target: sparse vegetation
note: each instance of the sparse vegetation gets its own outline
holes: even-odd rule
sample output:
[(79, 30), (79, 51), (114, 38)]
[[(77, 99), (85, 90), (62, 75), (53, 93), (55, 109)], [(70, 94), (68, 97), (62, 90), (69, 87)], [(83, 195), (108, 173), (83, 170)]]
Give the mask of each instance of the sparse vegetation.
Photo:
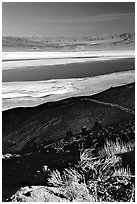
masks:
[(58, 170), (54, 170), (51, 174), (51, 176), (48, 180), (50, 184), (54, 186), (59, 188), (61, 193), (65, 195), (71, 201), (80, 201), (97, 202), (104, 201), (115, 202), (119, 202), (123, 201), (125, 202), (134, 201), (134, 192), (135, 188), (134, 183), (134, 175), (132, 175), (129, 168), (122, 168), (120, 153), (132, 151), (134, 148), (134, 144), (131, 142), (124, 144), (118, 141), (115, 143), (111, 141), (107, 141), (102, 150), (98, 151), (98, 155), (94, 149), (86, 149), (80, 156), (79, 167), (76, 169), (70, 168), (63, 171), (62, 175)]
[[(134, 115), (108, 107), (86, 101), (82, 101), (81, 97), (62, 101), (52, 105), (44, 104), (39, 107), (4, 111), (3, 124), (3, 152), (4, 156), (3, 161), (3, 202), (14, 197), (14, 201), (39, 201), (40, 197), (43, 201), (67, 201), (78, 202), (82, 201), (91, 202), (114, 202), (129, 201), (133, 202), (135, 199), (135, 163), (134, 159), (135, 155), (135, 124)], [(130, 84), (123, 87), (115, 88), (102, 93), (95, 97), (101, 97), (101, 100), (111, 102), (115, 97), (119, 104), (131, 109), (134, 105), (133, 98), (134, 84)], [(23, 194), (22, 186), (27, 186), (27, 191)], [(58, 117), (59, 123), (54, 123), (53, 119)], [(10, 160), (7, 156), (7, 153), (11, 154)], [(37, 128), (35, 122), (38, 121)], [(36, 193), (41, 192), (40, 196)], [(126, 103), (131, 106), (125, 106)], [(16, 143), (13, 146), (13, 140)], [(116, 90), (115, 94), (111, 93)], [(130, 90), (133, 93), (129, 94)], [(122, 97), (119, 96), (123, 93)], [(19, 188), (21, 189), (16, 193)], [(16, 196), (10, 197), (15, 194)]]
[(109, 157), (113, 157), (114, 155), (118, 155), (122, 153), (126, 153), (132, 151), (136, 150), (135, 149), (135, 145), (134, 141), (131, 141), (127, 143), (125, 143), (117, 138), (116, 137), (116, 141), (115, 142), (106, 140), (106, 143), (105, 143), (103, 148), (99, 151), (99, 155), (103, 155)]
[[(30, 164), (30, 162), (35, 160), (34, 166), (31, 166), (32, 174), (31, 173), (30, 184), (33, 185), (48, 186), (55, 189), (59, 192), (59, 196), (69, 201), (76, 202), (84, 201), (89, 202), (96, 202), (135, 201), (135, 194), (134, 179), (135, 181), (134, 170), (135, 165), (133, 157), (135, 153), (134, 132), (134, 119), (129, 121), (123, 121), (119, 123), (102, 127), (100, 125), (98, 129), (87, 129), (84, 135), (82, 134), (82, 130), (77, 133), (69, 134), (69, 137), (54, 141), (45, 146), (41, 146), (40, 152), (35, 150), (32, 154), (15, 158), (25, 163), (26, 167)], [(30, 160), (27, 159), (29, 155)], [(131, 154), (131, 157), (127, 156)]]

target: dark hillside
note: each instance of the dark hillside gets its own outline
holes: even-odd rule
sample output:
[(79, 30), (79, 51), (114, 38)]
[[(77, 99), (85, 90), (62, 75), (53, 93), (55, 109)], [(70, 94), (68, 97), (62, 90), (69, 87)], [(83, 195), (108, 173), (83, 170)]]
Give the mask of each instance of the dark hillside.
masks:
[[(105, 126), (105, 128), (100, 126), (95, 123), (95, 126), (91, 129), (87, 130), (86, 126), (79, 132), (75, 134), (71, 132), (66, 132), (66, 138), (55, 141), (48, 144), (43, 143), (39, 146), (32, 142), (26, 144), (23, 149), (21, 154), (17, 155), (12, 154), (9, 159), (5, 154), (5, 160), (4, 158), (2, 164), (3, 170), (3, 201), (8, 198), (20, 188), (20, 187), (34, 185), (47, 185), (48, 172), (43, 171), (43, 168), (46, 164), (51, 170), (56, 169), (62, 172), (66, 168), (77, 166), (80, 159), (80, 150), (88, 148), (95, 148), (97, 151), (102, 148), (106, 140), (110, 140), (115, 142), (118, 141), (122, 141), (125, 143), (135, 140), (134, 135), (135, 124), (133, 119), (129, 121), (123, 121), (123, 122)], [(125, 168), (128, 166), (133, 174), (135, 173), (135, 153), (133, 148), (132, 151), (130, 151), (121, 155), (123, 164)]]
[(121, 121), (126, 119), (129, 120), (134, 118), (134, 116), (116, 108), (94, 103), (95, 102), (81, 100), (81, 98), (73, 98), (71, 99), (67, 99), (61, 102), (50, 103), (42, 105), (37, 107), (29, 108), (19, 108), (6, 111), (3, 112), (2, 120), (3, 120), (2, 126), (3, 136), (3, 153), (11, 153), (20, 152), (23, 148), (28, 142), (34, 143), (38, 145), (45, 143), (49, 141), (53, 141), (62, 138), (66, 137), (66, 132), (71, 130), (74, 134), (75, 133), (81, 130), (83, 126), (87, 126), (90, 130), (96, 121), (101, 121), (102, 127), (110, 124), (114, 124)]
[[(135, 172), (135, 152), (134, 148), (135, 132), (135, 124), (134, 115), (119, 109), (116, 107), (112, 107), (108, 105), (96, 103), (90, 100), (96, 100), (111, 103), (115, 103), (121, 106), (134, 110), (135, 103), (134, 98), (135, 93), (134, 90), (134, 83), (117, 88), (112, 88), (96, 95), (87, 97), (80, 97), (67, 99), (57, 102), (48, 103), (32, 108), (17, 108), (5, 111), (3, 111), (2, 116), (3, 133), (2, 137), (3, 141), (3, 160), (2, 164), (3, 172), (2, 170), (3, 192), (3, 201), (5, 201), (21, 187), (28, 185), (47, 185), (48, 171), (46, 173), (42, 168), (46, 165), (51, 169), (49, 170), (58, 169), (61, 173), (66, 168), (77, 166), (80, 159), (80, 152), (87, 148), (95, 147), (95, 153), (99, 151), (103, 146), (105, 144), (106, 140), (116, 142), (116, 147), (120, 147), (118, 153), (124, 151), (124, 153), (120, 154), (122, 160), (122, 164), (126, 169), (127, 165), (130, 169), (133, 176)], [(129, 149), (123, 145), (129, 143)]]
[(135, 110), (135, 83), (131, 83), (129, 84), (124, 86), (116, 87), (115, 88), (111, 87), (111, 88), (99, 94), (97, 94), (91, 97), (93, 99), (94, 99), (105, 102), (114, 103), (122, 106), (126, 108), (128, 108), (132, 110)]

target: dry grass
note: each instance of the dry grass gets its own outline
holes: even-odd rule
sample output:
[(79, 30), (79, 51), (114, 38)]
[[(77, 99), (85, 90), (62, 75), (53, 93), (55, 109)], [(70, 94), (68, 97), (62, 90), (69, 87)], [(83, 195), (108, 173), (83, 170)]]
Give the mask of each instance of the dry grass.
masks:
[(50, 184), (59, 188), (61, 193), (67, 197), (70, 201), (75, 202), (101, 202), (105, 201), (107, 202), (114, 201), (112, 202), (121, 201), (134, 201), (135, 194), (134, 191), (135, 191), (134, 184), (130, 181), (132, 176), (129, 168), (123, 168), (121, 165), (121, 159), (118, 155), (122, 153), (128, 152), (134, 150), (134, 143), (132, 142), (125, 144), (117, 140), (115, 143), (111, 141), (107, 141), (103, 149), (99, 150), (98, 154), (94, 149), (87, 149), (80, 154), (80, 160), (79, 162), (80, 166), (79, 170), (74, 168), (64, 169), (62, 176), (58, 170), (51, 172), (51, 176), (48, 180)]
[(126, 168), (120, 167), (122, 168), (120, 168), (116, 170), (115, 171), (113, 175), (113, 176), (120, 177), (128, 177), (126, 178), (130, 177), (133, 177), (133, 175), (131, 175), (131, 172), (129, 168), (128, 167)]
[(127, 143), (123, 143), (121, 140), (120, 142), (117, 138), (116, 142), (106, 140), (106, 144), (104, 145), (103, 149), (101, 149), (98, 153), (101, 157), (105, 156), (106, 157), (113, 157), (114, 155), (118, 155), (122, 153), (126, 153), (132, 151), (134, 151), (135, 147), (135, 145), (134, 141), (129, 142)]
[(64, 195), (68, 199), (73, 202), (79, 202), (83, 201), (88, 202), (95, 202), (96, 200), (96, 198), (92, 195), (90, 194), (86, 184), (84, 183), (86, 182), (80, 182), (82, 179), (83, 175), (78, 172), (77, 170), (71, 168), (69, 169), (65, 169), (62, 176), (58, 170), (52, 172), (51, 174), (51, 178), (48, 179), (49, 183), (56, 187), (57, 187), (60, 189), (60, 193)]

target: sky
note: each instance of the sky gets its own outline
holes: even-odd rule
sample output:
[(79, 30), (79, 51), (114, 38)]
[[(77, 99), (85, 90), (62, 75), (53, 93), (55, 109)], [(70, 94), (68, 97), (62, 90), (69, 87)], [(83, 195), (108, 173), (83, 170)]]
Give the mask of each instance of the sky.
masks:
[(72, 36), (95, 35), (106, 34), (118, 34), (127, 32), (131, 33), (135, 33), (135, 3), (131, 2), (2, 2), (2, 36), (28, 36), (32, 35), (57, 36), (63, 36), (67, 37)]

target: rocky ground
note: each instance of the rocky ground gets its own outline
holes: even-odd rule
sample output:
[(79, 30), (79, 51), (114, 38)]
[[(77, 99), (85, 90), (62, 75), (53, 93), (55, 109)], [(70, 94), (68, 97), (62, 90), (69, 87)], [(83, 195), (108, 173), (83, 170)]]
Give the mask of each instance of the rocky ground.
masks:
[[(96, 122), (92, 129), (88, 131), (85, 126), (80, 133), (74, 134), (71, 131), (66, 133), (66, 138), (62, 139), (50, 144), (39, 147), (29, 144), (24, 148), (24, 152), (28, 151), (28, 153), (23, 153), (23, 152), (19, 155), (14, 154), (9, 155), (5, 155), (3, 161), (3, 190), (6, 189), (6, 180), (8, 181), (7, 185), (12, 186), (29, 185), (47, 185), (47, 179), (50, 174), (50, 170), (57, 169), (61, 171), (66, 168), (77, 166), (80, 159), (80, 151), (87, 148), (94, 147), (96, 150), (102, 147), (106, 140), (116, 141), (117, 139), (123, 141), (123, 142), (134, 141), (134, 137), (135, 125), (134, 120), (130, 120), (129, 122), (125, 121), (114, 125), (103, 127), (98, 123)], [(63, 201), (62, 197), (58, 196), (53, 197), (59, 193), (52, 191), (46, 187), (35, 186), (33, 187), (28, 187), (22, 188), (10, 199), (14, 201), (19, 201), (19, 198), (22, 202), (25, 201), (37, 201), (47, 199), (46, 201), (56, 201), (60, 200)], [(121, 155), (123, 166), (129, 167), (133, 175), (135, 174), (135, 168), (134, 164), (135, 160), (135, 154), (133, 150), (125, 154), (124, 151)], [(8, 168), (6, 171), (4, 170), (8, 164)], [(36, 190), (38, 193), (34, 194)]]

